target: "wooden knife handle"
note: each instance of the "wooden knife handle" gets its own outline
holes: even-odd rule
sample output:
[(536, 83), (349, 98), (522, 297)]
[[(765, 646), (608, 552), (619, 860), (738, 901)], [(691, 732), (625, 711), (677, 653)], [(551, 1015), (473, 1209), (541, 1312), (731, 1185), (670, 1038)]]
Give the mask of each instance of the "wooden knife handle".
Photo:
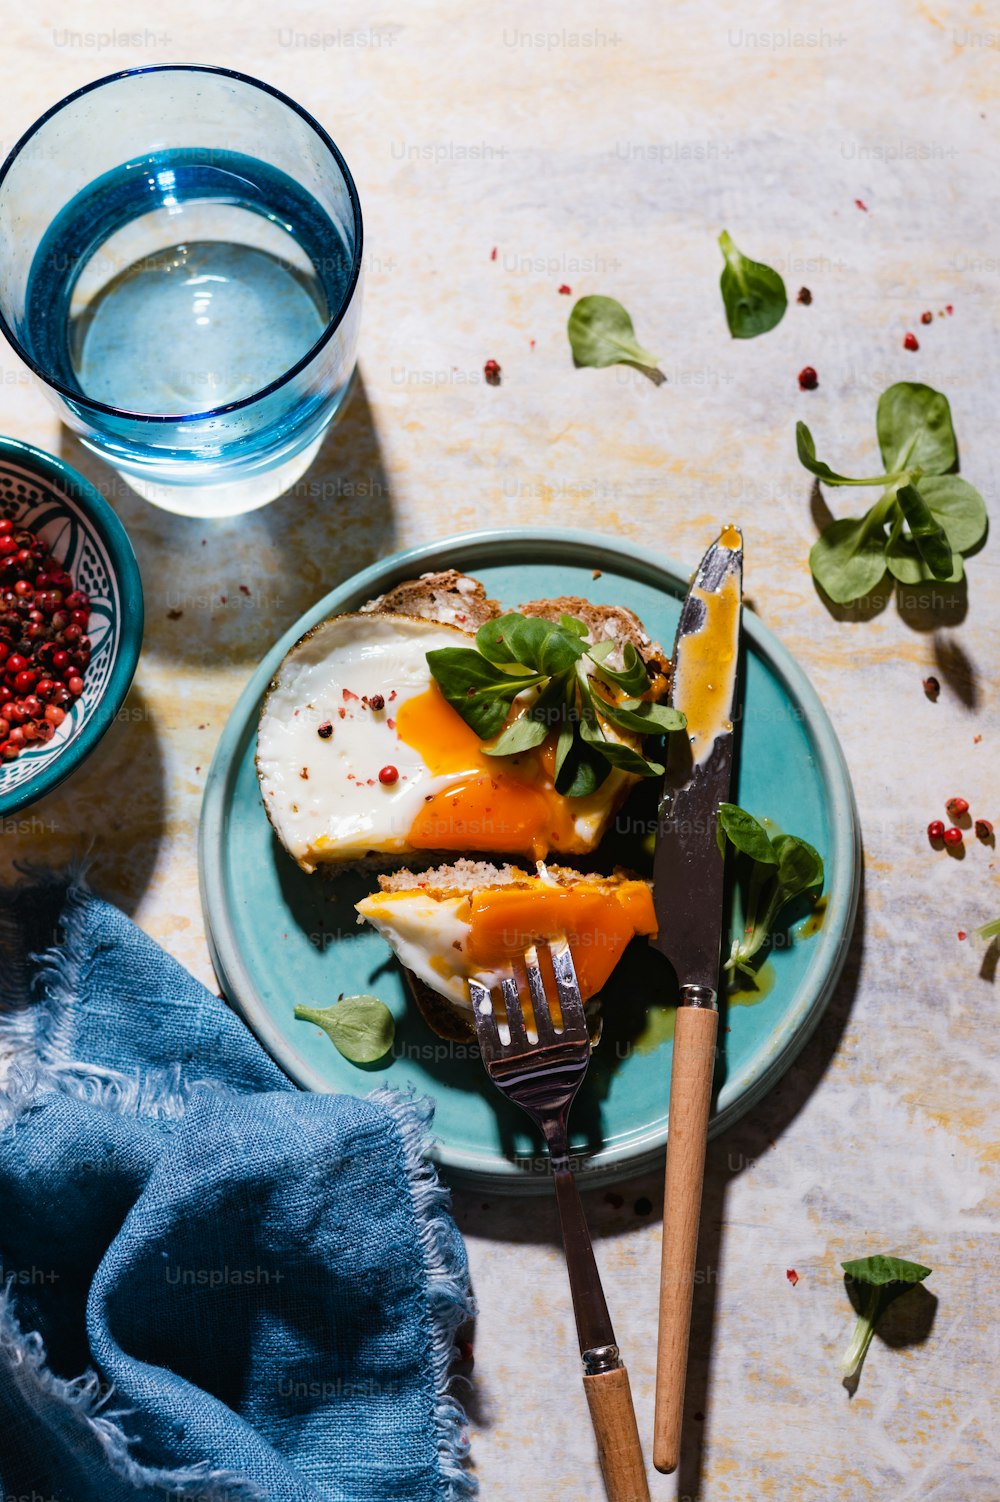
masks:
[(608, 1502), (649, 1502), (649, 1493), (627, 1370), (622, 1366), (613, 1370), (584, 1376), (583, 1380), (598, 1448), (600, 1461)]
[(665, 1473), (673, 1472), (678, 1464), (708, 1122), (716, 1049), (718, 1014), (713, 1007), (680, 1006), (676, 1018), (669, 1112), (663, 1228), (653, 1454), (655, 1469)]

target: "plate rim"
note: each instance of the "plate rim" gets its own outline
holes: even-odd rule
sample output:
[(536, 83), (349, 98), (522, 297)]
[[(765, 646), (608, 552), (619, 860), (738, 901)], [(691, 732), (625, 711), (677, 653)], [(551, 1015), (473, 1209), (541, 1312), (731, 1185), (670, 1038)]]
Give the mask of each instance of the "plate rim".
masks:
[[(295, 1056), (270, 1019), (229, 930), (222, 854), (231, 800), (227, 794), (240, 766), (235, 753), (279, 662), (304, 633), (354, 599), (383, 593), (417, 568), (458, 567), (471, 572), (477, 567), (510, 564), (510, 548), (530, 547), (532, 563), (557, 555), (560, 562), (599, 566), (600, 557), (614, 559), (622, 571), (662, 589), (665, 575), (673, 594), (694, 571), (655, 552), (638, 552), (638, 543), (585, 530), (548, 528), (489, 528), (459, 534), (395, 552), (348, 577), (307, 609), (274, 643), (252, 674), (231, 711), (213, 756), (203, 795), (198, 840), (199, 885), (206, 938), (215, 973), (226, 996), (273, 1059), (299, 1087), (328, 1094), (331, 1086)], [(841, 977), (854, 928), (861, 885), (861, 835), (850, 772), (833, 725), (804, 668), (752, 611), (743, 612), (746, 636), (777, 676), (786, 695), (801, 707), (828, 801), (831, 829), (829, 910), (839, 916), (832, 929), (824, 924), (820, 944), (799, 984), (797, 999), (765, 1043), (770, 1056), (762, 1067), (757, 1052), (738, 1075), (727, 1077), (718, 1096), (725, 1102), (712, 1113), (708, 1136), (716, 1137), (756, 1105), (784, 1073), (812, 1036)], [(505, 1159), (486, 1158), (436, 1139), (433, 1154), (436, 1162), (465, 1186), (527, 1194), (546, 1185)], [(640, 1140), (602, 1149), (589, 1158), (581, 1183), (593, 1186), (636, 1175), (662, 1161), (666, 1137), (666, 1121), (652, 1124)], [(666, 1114), (668, 1077), (665, 1071), (663, 1108)]]

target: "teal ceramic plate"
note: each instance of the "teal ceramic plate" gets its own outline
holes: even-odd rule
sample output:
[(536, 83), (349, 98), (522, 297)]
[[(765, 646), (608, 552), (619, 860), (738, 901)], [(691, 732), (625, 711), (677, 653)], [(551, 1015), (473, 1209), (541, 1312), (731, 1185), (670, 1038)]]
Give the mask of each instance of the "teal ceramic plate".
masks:
[[(332, 882), (303, 874), (277, 844), (261, 805), (253, 762), (259, 701), (285, 652), (305, 631), (330, 614), (352, 610), (405, 577), (452, 566), (476, 575), (505, 607), (538, 597), (577, 596), (631, 607), (669, 651), (689, 571), (638, 552), (622, 541), (584, 533), (496, 531), (467, 535), (394, 556), (354, 577), (316, 604), (273, 648), (253, 676), (224, 731), (207, 781), (201, 824), (200, 859), (203, 905), (216, 971), (227, 994), (276, 1061), (305, 1089), (363, 1094), (382, 1084), (414, 1089), (434, 1097), (438, 1161), (455, 1177), (518, 1192), (545, 1185), (545, 1164), (529, 1120), (489, 1087), (473, 1048), (436, 1039), (406, 997), (402, 974), (386, 945), (373, 931), (357, 926), (352, 904), (370, 889), (371, 878), (346, 876)], [(748, 610), (744, 615), (746, 655), (737, 801), (814, 844), (827, 861), (826, 909), (821, 923), (802, 914), (779, 934), (763, 972), (763, 995), (726, 1004), (712, 1125), (716, 1133), (749, 1109), (781, 1075), (816, 1026), (844, 963), (856, 910), (860, 867), (857, 817), (848, 774), (832, 726), (801, 668)], [(639, 940), (634, 942), (605, 990), (605, 1029), (571, 1116), (576, 1165), (586, 1181), (622, 1177), (660, 1160), (666, 1138), (673, 1011), (663, 1004), (677, 991), (670, 967)], [(321, 1030), (292, 1018), (296, 1001), (320, 1006), (362, 991), (379, 995), (396, 1014), (396, 1043), (386, 1063), (363, 1069), (346, 1062)], [(640, 838), (655, 816), (655, 789), (641, 788), (619, 818), (612, 857), (641, 859)]]

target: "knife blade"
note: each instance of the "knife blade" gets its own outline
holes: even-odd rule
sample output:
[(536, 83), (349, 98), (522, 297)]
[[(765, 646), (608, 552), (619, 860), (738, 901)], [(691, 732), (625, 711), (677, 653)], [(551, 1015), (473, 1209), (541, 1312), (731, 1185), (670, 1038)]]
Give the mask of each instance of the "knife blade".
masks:
[(718, 805), (729, 797), (733, 759), (735, 702), (742, 592), (743, 538), (736, 527), (727, 527), (704, 555), (684, 601), (675, 639), (671, 704), (688, 716), (687, 736), (674, 736), (661, 796), (653, 861), (653, 894), (659, 930), (650, 943), (672, 963), (682, 988), (693, 986), (717, 992), (723, 912), (723, 859), (716, 842), (715, 824)]
[(723, 859), (715, 840), (718, 805), (728, 797), (732, 775), (735, 703), (742, 596), (742, 536), (736, 527), (726, 527), (704, 556), (683, 604), (674, 650), (672, 704), (687, 715), (687, 737), (676, 736), (664, 777), (653, 862), (653, 900), (659, 928), (652, 944), (672, 962), (680, 987), (673, 1044), (666, 1164), (653, 1449), (654, 1464), (660, 1472), (673, 1472), (678, 1464), (707, 1135), (718, 1028), (717, 1003), (723, 914)]

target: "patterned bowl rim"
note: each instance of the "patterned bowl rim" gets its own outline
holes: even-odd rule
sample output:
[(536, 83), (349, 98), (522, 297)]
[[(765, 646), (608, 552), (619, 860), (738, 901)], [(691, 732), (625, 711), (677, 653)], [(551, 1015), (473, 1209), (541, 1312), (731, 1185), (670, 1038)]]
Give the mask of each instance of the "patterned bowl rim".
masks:
[(119, 711), (134, 677), (142, 645), (144, 614), (142, 583), (136, 557), (125, 528), (113, 509), (91, 482), (61, 459), (22, 440), (0, 436), (0, 469), (7, 461), (35, 471), (57, 492), (69, 498), (105, 546), (119, 589), (121, 616), (117, 648), (106, 687), (98, 703), (105, 712), (96, 716), (94, 704), (77, 734), (38, 768), (37, 773), (6, 795), (0, 790), (0, 816), (7, 816), (46, 795), (74, 771), (94, 749)]

